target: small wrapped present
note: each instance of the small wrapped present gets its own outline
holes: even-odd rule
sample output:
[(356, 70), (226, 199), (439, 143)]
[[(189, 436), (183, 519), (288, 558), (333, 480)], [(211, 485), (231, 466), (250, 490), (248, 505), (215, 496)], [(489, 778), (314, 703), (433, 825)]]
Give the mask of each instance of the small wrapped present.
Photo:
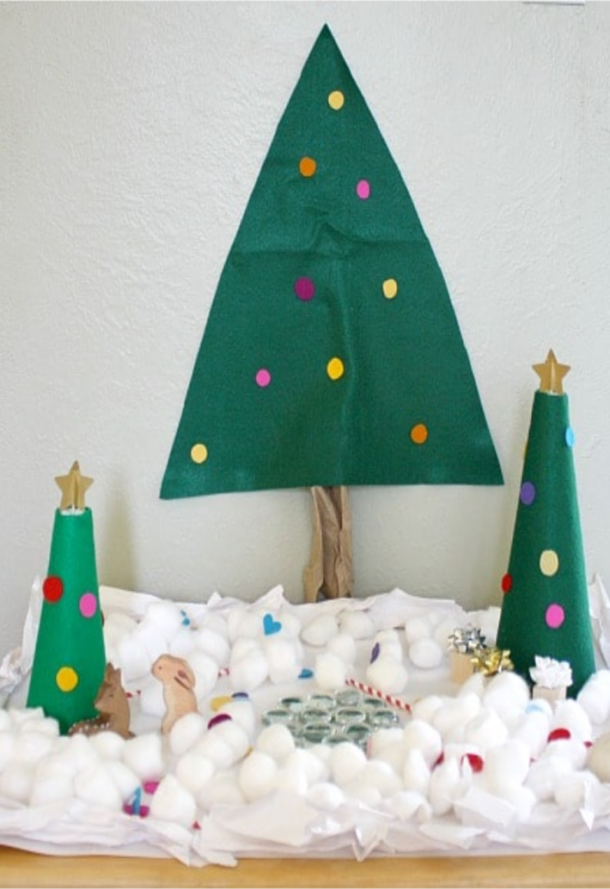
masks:
[(535, 667), (530, 668), (530, 675), (535, 684), (532, 693), (533, 698), (542, 698), (552, 703), (566, 698), (567, 688), (573, 683), (571, 665), (566, 661), (559, 661), (550, 657), (535, 656)]
[(484, 646), (477, 651), (473, 656), (473, 666), (475, 671), (483, 673), (483, 675), (489, 678), (494, 676), (501, 672), (514, 670), (514, 666), (510, 657), (510, 651), (497, 648)]
[(448, 636), (448, 646), (450, 651), (451, 673), (452, 681), (461, 684), (475, 671), (474, 655), (484, 646), (484, 637), (480, 629), (472, 625), (461, 628), (457, 628)]

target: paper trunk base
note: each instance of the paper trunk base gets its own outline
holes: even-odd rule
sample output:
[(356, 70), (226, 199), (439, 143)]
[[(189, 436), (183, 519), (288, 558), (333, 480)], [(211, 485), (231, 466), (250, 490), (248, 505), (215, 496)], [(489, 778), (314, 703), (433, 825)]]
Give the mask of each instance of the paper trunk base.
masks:
[(460, 683), (464, 683), (474, 672), (474, 665), (472, 662), (472, 654), (452, 651), (450, 659), (451, 665), (451, 678), (453, 682)]
[(532, 692), (532, 697), (535, 699), (544, 699), (551, 703), (566, 699), (566, 686), (560, 686), (555, 688), (551, 688), (535, 685)]

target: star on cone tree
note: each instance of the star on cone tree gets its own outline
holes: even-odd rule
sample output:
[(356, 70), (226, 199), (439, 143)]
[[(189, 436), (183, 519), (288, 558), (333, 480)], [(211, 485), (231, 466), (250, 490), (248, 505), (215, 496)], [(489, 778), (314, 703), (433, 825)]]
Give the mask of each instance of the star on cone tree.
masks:
[(81, 475), (79, 466), (76, 461), (67, 475), (55, 478), (62, 492), (60, 508), (56, 510), (51, 545), (48, 573), (42, 585), (43, 602), (27, 702), (27, 707), (42, 707), (46, 715), (58, 719), (61, 732), (65, 734), (74, 722), (97, 716), (93, 703), (104, 677), (106, 659), (104, 646), (95, 553), (92, 513), (85, 505), (85, 492), (94, 481)]
[(593, 642), (573, 457), (574, 434), (570, 425), (568, 398), (563, 389), (563, 379), (570, 368), (559, 363), (551, 349), (545, 362), (533, 367), (540, 379), (540, 389), (535, 393), (508, 570), (502, 580), (503, 599), (497, 643), (500, 648), (509, 650), (516, 671), (529, 680), (537, 656), (570, 662), (574, 682), (568, 693), (575, 696), (595, 670)]

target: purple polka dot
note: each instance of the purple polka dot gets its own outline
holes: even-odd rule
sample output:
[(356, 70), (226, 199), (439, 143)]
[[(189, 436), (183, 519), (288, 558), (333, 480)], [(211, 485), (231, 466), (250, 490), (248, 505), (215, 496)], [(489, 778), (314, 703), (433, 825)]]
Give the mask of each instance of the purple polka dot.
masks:
[(356, 188), (356, 192), (358, 197), (363, 200), (367, 200), (370, 196), (371, 192), (371, 188), (370, 184), (367, 180), (363, 179), (357, 183)]
[(271, 380), (271, 375), (269, 371), (265, 368), (261, 368), (257, 373), (255, 378), (256, 382), (259, 387), (264, 388), (270, 384)]
[(315, 286), (313, 280), (307, 277), (299, 277), (294, 284), (294, 290), (297, 297), (302, 300), (305, 301), (312, 299), (315, 293)]
[(522, 484), (520, 492), (520, 496), (521, 502), (525, 505), (531, 505), (536, 497), (536, 488), (531, 482), (527, 481)]
[(571, 448), (574, 447), (575, 441), (575, 435), (573, 430), (569, 425), (565, 431), (565, 442), (567, 446)]
[(97, 598), (92, 592), (86, 592), (81, 597), (79, 603), (79, 609), (84, 618), (91, 618), (97, 613)]
[(563, 624), (565, 617), (564, 609), (560, 605), (553, 603), (546, 609), (545, 619), (548, 626), (553, 629), (557, 629)]

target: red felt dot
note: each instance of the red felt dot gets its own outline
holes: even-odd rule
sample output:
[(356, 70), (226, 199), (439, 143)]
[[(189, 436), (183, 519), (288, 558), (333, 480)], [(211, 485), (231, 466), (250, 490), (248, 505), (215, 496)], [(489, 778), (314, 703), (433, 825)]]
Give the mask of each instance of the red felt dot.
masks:
[(442, 750), (437, 759), (433, 765), (433, 768), (440, 765), (444, 762), (444, 753)]
[(551, 731), (548, 736), (548, 741), (550, 742), (558, 740), (567, 740), (571, 738), (571, 732), (566, 728), (560, 727)]
[(230, 721), (232, 717), (228, 714), (224, 713), (220, 713), (209, 720), (207, 727), (209, 729), (213, 728), (214, 726), (226, 721)]
[(49, 576), (44, 580), (42, 589), (45, 600), (51, 603), (55, 603), (59, 601), (63, 594), (63, 581), (58, 576)]
[(507, 593), (511, 591), (513, 584), (513, 579), (511, 574), (507, 573), (502, 577), (501, 584), (501, 588), (504, 593)]
[(483, 758), (479, 755), (475, 753), (466, 753), (462, 758), (462, 762), (465, 758), (469, 763), (471, 768), (474, 773), (480, 773), (483, 769), (484, 763)]

